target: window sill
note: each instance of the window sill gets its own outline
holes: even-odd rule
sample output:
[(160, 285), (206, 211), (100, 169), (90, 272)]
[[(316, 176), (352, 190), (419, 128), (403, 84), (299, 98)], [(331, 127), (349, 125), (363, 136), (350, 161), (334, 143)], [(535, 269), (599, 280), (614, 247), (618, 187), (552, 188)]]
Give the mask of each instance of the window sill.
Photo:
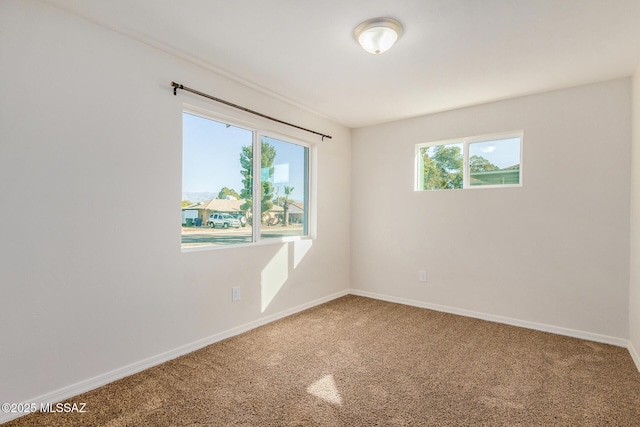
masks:
[(198, 252), (214, 250), (235, 249), (269, 245), (286, 243), (300, 241), (314, 240), (314, 237), (308, 235), (306, 236), (294, 236), (278, 238), (273, 238), (263, 239), (256, 242), (245, 243), (224, 245), (225, 244), (204, 244), (199, 246), (181, 247), (181, 252), (183, 253)]

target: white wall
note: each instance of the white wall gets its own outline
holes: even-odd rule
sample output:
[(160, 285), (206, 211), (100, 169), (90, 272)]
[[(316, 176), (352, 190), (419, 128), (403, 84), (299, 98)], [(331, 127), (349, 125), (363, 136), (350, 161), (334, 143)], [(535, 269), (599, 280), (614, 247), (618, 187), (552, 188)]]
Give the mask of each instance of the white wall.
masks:
[[(0, 402), (20, 402), (51, 393), (216, 334), (346, 292), (349, 287), (350, 130), (241, 85), (185, 61), (38, 2), (27, 0), (3, 0), (0, 4), (0, 205)], [(316, 142), (317, 240), (191, 253), (180, 253), (181, 154), (181, 115), (183, 102), (231, 115), (240, 114), (183, 92), (174, 98), (169, 83), (173, 80), (254, 109), (334, 136), (332, 141), (297, 133), (289, 134)], [(288, 279), (263, 313), (261, 282), (264, 270)], [(231, 303), (231, 286), (242, 285), (242, 301)]]
[(640, 64), (633, 75), (633, 95), (632, 154), (631, 191), (631, 251), (629, 309), (630, 351), (639, 370), (640, 368), (640, 336)]
[[(604, 340), (625, 343), (628, 336), (630, 141), (630, 79), (624, 79), (488, 104), (356, 130), (352, 131), (352, 211), (351, 276), (352, 288), (374, 294), (514, 320), (591, 334)], [(414, 144), (524, 129), (523, 188), (414, 192)], [(418, 270), (427, 269), (428, 284), (418, 283)]]

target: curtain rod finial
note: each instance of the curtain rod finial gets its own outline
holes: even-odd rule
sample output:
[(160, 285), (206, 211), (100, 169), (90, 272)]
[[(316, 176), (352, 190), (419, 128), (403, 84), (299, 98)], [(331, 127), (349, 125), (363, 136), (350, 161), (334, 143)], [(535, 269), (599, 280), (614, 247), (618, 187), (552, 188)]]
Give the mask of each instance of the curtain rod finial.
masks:
[(177, 89), (183, 89), (183, 87), (182, 85), (177, 83), (173, 81), (171, 81), (171, 85), (173, 88), (174, 97), (175, 96), (177, 96)]

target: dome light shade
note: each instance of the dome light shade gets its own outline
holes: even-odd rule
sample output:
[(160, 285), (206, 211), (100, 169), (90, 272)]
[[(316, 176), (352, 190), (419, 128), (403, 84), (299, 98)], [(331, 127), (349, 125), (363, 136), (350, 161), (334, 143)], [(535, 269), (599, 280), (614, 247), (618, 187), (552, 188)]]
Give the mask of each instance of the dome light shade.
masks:
[(402, 25), (396, 20), (389, 18), (373, 18), (361, 23), (354, 31), (354, 36), (364, 50), (372, 54), (382, 54), (391, 48), (399, 38), (403, 31)]

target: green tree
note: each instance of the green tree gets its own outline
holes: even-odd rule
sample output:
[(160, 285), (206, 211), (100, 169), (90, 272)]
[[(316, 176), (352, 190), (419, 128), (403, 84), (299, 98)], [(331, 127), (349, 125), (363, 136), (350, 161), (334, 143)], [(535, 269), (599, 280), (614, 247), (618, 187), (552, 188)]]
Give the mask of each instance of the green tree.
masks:
[(284, 186), (284, 194), (285, 194), (283, 203), (284, 217), (284, 226), (287, 226), (289, 218), (288, 214), (289, 206), (290, 202), (289, 197), (292, 193), (294, 189), (294, 187), (290, 186)]
[(485, 158), (477, 155), (473, 155), (470, 159), (469, 166), (470, 164), (470, 172), (474, 173), (475, 172), (495, 171), (501, 169), (495, 165), (490, 162)]
[(183, 208), (187, 206), (193, 205), (194, 203), (188, 200), (182, 200), (182, 206)]
[(427, 149), (423, 149), (422, 153), (424, 169), (424, 190), (445, 189), (455, 189), (462, 188), (463, 182), (463, 171), (462, 167), (463, 161), (463, 156), (460, 147), (449, 145), (435, 146), (430, 156)]
[(234, 190), (230, 189), (225, 186), (225, 187), (222, 188), (218, 194), (217, 199), (224, 199), (228, 197), (226, 196), (236, 197), (234, 198), (239, 199), (241, 198), (239, 194)]
[(240, 207), (246, 211), (251, 211), (252, 205), (252, 187), (253, 165), (253, 153), (252, 146), (243, 146), (241, 149), (240, 157), (242, 181), (243, 187), (240, 192), (240, 198), (245, 200), (245, 203)]
[[(271, 182), (274, 172), (273, 162), (275, 158), (276, 152), (275, 148), (264, 140), (261, 140), (261, 172), (257, 178), (261, 178), (261, 207), (262, 213), (269, 211), (273, 206), (272, 197), (273, 199), (273, 186)], [(252, 188), (254, 175), (253, 170), (253, 146), (243, 146), (241, 150), (240, 157), (242, 181), (243, 187), (240, 192), (240, 198), (245, 199), (245, 203), (240, 207), (246, 211), (251, 211), (253, 204), (253, 199)]]

